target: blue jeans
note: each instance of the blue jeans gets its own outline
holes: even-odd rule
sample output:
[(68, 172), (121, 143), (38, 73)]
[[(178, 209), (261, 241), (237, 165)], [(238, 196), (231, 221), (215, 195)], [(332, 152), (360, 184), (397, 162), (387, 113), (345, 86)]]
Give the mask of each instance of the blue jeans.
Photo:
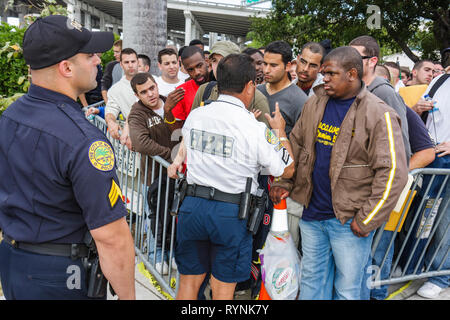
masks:
[(361, 286), (364, 274), (364, 269), (369, 258), (370, 254), (373, 232), (366, 238), (357, 238), (350, 229), (351, 219), (343, 225), (335, 218), (327, 220), (321, 221), (304, 221), (302, 218), (299, 223), (301, 232), (303, 256), (302, 261), (302, 272), (300, 290), (300, 300), (341, 300), (345, 299), (352, 300), (359, 300), (361, 293)]
[(374, 276), (379, 273), (376, 280), (384, 280), (388, 278), (390, 273), (393, 259), (394, 251), (394, 244), (392, 244), (385, 261), (381, 269), (377, 268), (381, 265), (387, 250), (393, 236), (393, 232), (391, 231), (384, 230), (381, 237), (374, 254), (373, 257), (369, 257), (369, 259), (365, 268), (365, 273), (362, 285), (361, 300), (368, 300), (371, 298), (378, 300), (384, 300), (388, 295), (388, 285), (385, 285), (371, 289), (368, 285), (369, 278)]
[[(443, 214), (443, 216), (440, 222), (437, 227), (436, 232), (426, 254), (425, 258), (425, 262), (427, 266), (431, 263), (430, 271), (437, 270), (442, 261), (446, 254), (447, 256), (441, 270), (446, 270), (450, 269), (450, 253), (446, 253), (449, 251), (450, 243), (450, 231), (446, 232), (447, 228), (450, 223), (450, 203), (445, 211), (446, 212), (442, 212), (445, 202), (450, 196), (450, 182), (447, 182), (446, 190), (437, 217)], [(450, 286), (450, 275), (445, 275), (441, 276), (437, 276), (427, 279), (434, 284), (442, 288), (446, 288)], [(432, 262), (431, 260), (433, 256), (436, 251), (441, 240), (443, 240), (442, 244), (436, 256)]]

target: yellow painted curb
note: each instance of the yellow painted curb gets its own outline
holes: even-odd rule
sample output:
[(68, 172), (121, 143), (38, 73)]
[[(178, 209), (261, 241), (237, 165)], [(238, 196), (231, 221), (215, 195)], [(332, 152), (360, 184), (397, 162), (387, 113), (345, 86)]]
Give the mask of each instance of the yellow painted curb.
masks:
[[(174, 300), (174, 298), (169, 294), (163, 290), (155, 278), (145, 267), (144, 263), (140, 262), (137, 266), (140, 273), (147, 278), (150, 282), (163, 296), (169, 300)], [(170, 286), (175, 289), (176, 282), (176, 278), (172, 277), (170, 282)]]
[(411, 285), (412, 281), (410, 281), (402, 287), (396, 291), (390, 294), (385, 300), (390, 300), (396, 296), (401, 293), (405, 290)]

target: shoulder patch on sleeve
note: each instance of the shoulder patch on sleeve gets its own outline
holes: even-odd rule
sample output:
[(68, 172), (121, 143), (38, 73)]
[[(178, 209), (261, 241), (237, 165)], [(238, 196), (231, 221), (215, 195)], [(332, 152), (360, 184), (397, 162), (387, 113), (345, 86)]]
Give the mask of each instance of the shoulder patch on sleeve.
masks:
[(99, 140), (92, 143), (89, 148), (89, 159), (93, 167), (101, 171), (110, 171), (114, 168), (115, 160), (114, 153), (110, 145), (104, 141)]
[(267, 141), (268, 142), (273, 145), (278, 145), (280, 142), (278, 138), (273, 132), (273, 131), (268, 128), (266, 128), (265, 131), (265, 137)]
[(112, 209), (120, 198), (122, 201), (122, 193), (120, 188), (114, 180), (115, 179), (112, 179), (112, 183), (110, 191), (108, 195), (109, 202), (111, 206)]

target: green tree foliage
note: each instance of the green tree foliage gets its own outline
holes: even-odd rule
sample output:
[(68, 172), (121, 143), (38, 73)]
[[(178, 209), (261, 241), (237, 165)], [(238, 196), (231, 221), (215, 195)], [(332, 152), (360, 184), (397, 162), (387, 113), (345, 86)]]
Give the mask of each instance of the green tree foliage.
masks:
[[(333, 47), (344, 45), (360, 34), (368, 34), (377, 38), (385, 51), (397, 51), (402, 50), (414, 61), (420, 59), (410, 49), (422, 49), (422, 58), (436, 56), (435, 52), (450, 46), (449, 30), (450, 22), (448, 0), (431, 0), (427, 1), (411, 0), (400, 1), (386, 0), (281, 0), (273, 0), (273, 9), (267, 18), (254, 18), (249, 36), (253, 40), (266, 44), (277, 39), (285, 40), (295, 47), (299, 47), (307, 41), (319, 41), (327, 38), (331, 40)], [(379, 27), (369, 28), (367, 23), (372, 13), (368, 12), (369, 5), (377, 5), (381, 11)]]
[(19, 28), (3, 23), (0, 26), (0, 96), (12, 96), (16, 93), (23, 93), (27, 91), (29, 84), (27, 76), (28, 74), (28, 68), (23, 58), (22, 47), (21, 49), (22, 40), (25, 29)]

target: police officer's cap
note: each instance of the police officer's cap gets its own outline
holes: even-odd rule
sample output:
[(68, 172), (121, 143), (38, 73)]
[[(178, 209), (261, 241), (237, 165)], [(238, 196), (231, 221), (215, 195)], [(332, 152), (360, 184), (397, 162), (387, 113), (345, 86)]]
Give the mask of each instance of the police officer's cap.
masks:
[(54, 65), (79, 53), (99, 53), (107, 51), (112, 47), (114, 40), (114, 35), (110, 32), (92, 32), (82, 27), (79, 23), (64, 16), (58, 15), (54, 15), (43, 18), (39, 18), (29, 26), (24, 35), (23, 42), (23, 52), (26, 63), (33, 69), (42, 69)]

